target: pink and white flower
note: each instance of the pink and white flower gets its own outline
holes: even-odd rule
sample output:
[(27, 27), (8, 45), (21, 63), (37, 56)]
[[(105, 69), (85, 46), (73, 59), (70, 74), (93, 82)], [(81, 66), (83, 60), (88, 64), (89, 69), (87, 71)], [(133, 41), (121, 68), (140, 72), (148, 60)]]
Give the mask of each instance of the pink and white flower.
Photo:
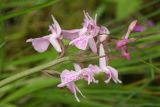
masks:
[(83, 27), (80, 31), (78, 35), (79, 35), (79, 37), (75, 39), (73, 39), (70, 43), (70, 45), (73, 44), (78, 48), (82, 50), (86, 50), (88, 46), (92, 51), (92, 52), (97, 53), (97, 47), (94, 37), (96, 37), (99, 31), (99, 28), (96, 23), (96, 17), (95, 15), (95, 19), (92, 19), (89, 15), (89, 14), (84, 12), (85, 19), (84, 20)]
[[(84, 19), (83, 26), (81, 29), (63, 30), (62, 30), (60, 26), (56, 20), (52, 15), (52, 18), (54, 23), (49, 26), (49, 31), (52, 33), (50, 34), (39, 38), (29, 39), (25, 42), (31, 42), (34, 49), (39, 52), (43, 52), (47, 50), (50, 44), (54, 47), (57, 52), (61, 52), (62, 54), (67, 50), (63, 44), (63, 43), (62, 39), (66, 39), (70, 41), (69, 45), (73, 44), (79, 49), (84, 50), (91, 49), (93, 53), (98, 53), (97, 45), (99, 45), (99, 66), (90, 64), (89, 66), (85, 68), (81, 68), (79, 64), (74, 63), (74, 69), (76, 70), (66, 70), (68, 69), (63, 70), (61, 74), (60, 73), (61, 83), (56, 86), (59, 87), (67, 87), (74, 95), (74, 96), (79, 103), (80, 101), (77, 95), (78, 92), (81, 96), (85, 97), (75, 83), (76, 82), (81, 79), (83, 79), (88, 82), (88, 86), (92, 83), (98, 83), (99, 81), (95, 79), (95, 76), (101, 72), (105, 74), (108, 78), (103, 82), (108, 83), (109, 83), (111, 79), (116, 83), (122, 83), (122, 82), (118, 77), (118, 71), (114, 68), (108, 65), (108, 61), (109, 61), (108, 57), (106, 56), (103, 44), (104, 44), (109, 41), (108, 36), (109, 38), (110, 31), (104, 26), (98, 26), (97, 23), (97, 17), (96, 15), (94, 19), (86, 12), (84, 12)], [(130, 55), (128, 51), (127, 46), (130, 41), (129, 40), (129, 36), (130, 34), (135, 28), (137, 21), (135, 20), (129, 25), (128, 30), (124, 37), (121, 38), (116, 44), (116, 50), (121, 50), (122, 54), (126, 59), (130, 59)], [(154, 25), (150, 22), (150, 26)], [(72, 58), (69, 55), (69, 59)], [(85, 55), (84, 56), (87, 54), (84, 51)]]
[(77, 91), (84, 97), (85, 97), (80, 90), (75, 84), (75, 80), (76, 81), (80, 79), (80, 73), (78, 72), (66, 70), (65, 70), (61, 73), (60, 77), (61, 79), (61, 83), (57, 85), (59, 86), (57, 87), (62, 87), (66, 86), (74, 95), (77, 101), (80, 102), (80, 101), (77, 95)]
[(118, 79), (118, 71), (114, 68), (110, 66), (106, 63), (106, 60), (104, 48), (102, 44), (100, 44), (99, 56), (101, 57), (99, 60), (99, 65), (102, 70), (102, 72), (106, 73), (108, 77), (109, 74), (109, 77), (106, 81), (105, 79), (105, 83), (109, 83), (111, 78), (112, 79), (114, 79), (112, 80), (116, 83), (122, 83), (122, 81)]
[(108, 27), (102, 26), (101, 25), (99, 32), (100, 36), (99, 34), (99, 38), (100, 42), (101, 42), (105, 41), (108, 37), (110, 33), (110, 31), (106, 28)]
[(52, 17), (54, 24), (53, 24), (49, 26), (49, 29), (51, 32), (52, 33), (46, 36), (44, 36), (40, 38), (31, 39), (33, 38), (27, 40), (26, 42), (31, 42), (33, 47), (34, 47), (35, 50), (39, 52), (43, 52), (47, 50), (50, 43), (51, 43), (53, 47), (54, 47), (57, 52), (61, 52), (62, 50), (60, 45), (58, 41), (58, 40), (62, 39), (61, 34), (61, 30), (60, 26), (54, 17), (52, 15)]
[(94, 78), (95, 74), (96, 74), (100, 73), (101, 69), (97, 66), (95, 65), (91, 65), (91, 64), (86, 68), (81, 69), (81, 68), (78, 64), (74, 64), (74, 65), (76, 72), (79, 72), (80, 73), (80, 77), (85, 80), (88, 81), (88, 86), (91, 82), (95, 83), (99, 83), (97, 82), (99, 81)]
[(129, 40), (128, 38), (130, 34), (134, 29), (136, 25), (137, 21), (136, 19), (135, 21), (131, 22), (131, 23), (128, 28), (128, 30), (126, 34), (122, 39), (117, 42), (116, 46), (116, 50), (117, 50), (121, 49), (122, 50), (122, 54), (125, 58), (129, 60), (130, 59), (130, 55), (128, 51), (127, 47)]

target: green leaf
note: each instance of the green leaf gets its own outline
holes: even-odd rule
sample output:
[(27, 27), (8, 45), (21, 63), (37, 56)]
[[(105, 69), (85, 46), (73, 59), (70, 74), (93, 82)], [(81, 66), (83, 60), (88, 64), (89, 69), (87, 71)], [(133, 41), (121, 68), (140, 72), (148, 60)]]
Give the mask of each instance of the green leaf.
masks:
[(0, 107), (16, 107), (18, 106), (6, 103), (2, 103), (1, 102)]
[(116, 1), (117, 3), (117, 8), (116, 12), (118, 12), (116, 14), (118, 19), (121, 19), (119, 20), (124, 19), (128, 17), (140, 8), (141, 2), (141, 0), (118, 0)]
[(31, 69), (29, 69), (25, 71), (19, 73), (5, 79), (1, 81), (0, 82), (0, 87), (1, 87), (9, 83), (21, 78), (32, 74), (38, 72), (42, 71), (41, 70), (49, 67), (57, 64), (65, 61), (69, 60), (69, 57), (62, 57), (64, 58), (60, 58), (56, 60), (52, 61), (51, 62), (40, 65)]
[(54, 4), (57, 0), (48, 0), (48, 2), (47, 2), (33, 6), (29, 8), (25, 8), (25, 9), (18, 11), (9, 13), (5, 15), (3, 15), (0, 17), (0, 21), (3, 21), (13, 17), (19, 16), (33, 11), (36, 10), (47, 7)]
[(48, 88), (47, 87), (55, 85), (57, 83), (57, 79), (53, 78), (51, 78), (45, 79), (42, 78), (35, 80), (31, 83), (22, 88), (18, 90), (14, 93), (12, 94), (2, 101), (2, 102), (5, 101), (3, 102), (8, 102), (13, 101), (21, 97), (29, 94), (36, 91), (40, 90), (44, 88)]

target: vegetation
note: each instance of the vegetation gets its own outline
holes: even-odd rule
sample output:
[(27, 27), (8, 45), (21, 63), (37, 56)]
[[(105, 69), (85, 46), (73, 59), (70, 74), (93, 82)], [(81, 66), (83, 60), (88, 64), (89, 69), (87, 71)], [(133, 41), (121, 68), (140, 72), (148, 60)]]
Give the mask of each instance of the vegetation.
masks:
[[(78, 0), (74, 1), (70, 0), (1, 0), (0, 7), (0, 107), (64, 107), (107, 107), (160, 107), (160, 63), (160, 25), (159, 21), (160, 15), (160, 0)], [(60, 72), (66, 68), (69, 69), (73, 69), (72, 62), (74, 60), (79, 60), (75, 54), (78, 50), (75, 48), (71, 47), (67, 53), (68, 56), (60, 58), (56, 51), (52, 48), (46, 52), (42, 53), (37, 53), (31, 46), (26, 43), (27, 38), (37, 37), (48, 34), (48, 25), (52, 22), (51, 15), (53, 14), (64, 29), (80, 28), (80, 25), (83, 19), (83, 10), (87, 11), (94, 16), (97, 12), (98, 18), (97, 22), (108, 27), (107, 28), (111, 29), (111, 37), (116, 38), (121, 38), (123, 34), (125, 34), (127, 28), (130, 22), (137, 19), (139, 24), (146, 27), (145, 31), (134, 33), (130, 36), (134, 38), (134, 42), (129, 44), (130, 50), (132, 56), (131, 60), (127, 61), (121, 57), (113, 50), (113, 54), (118, 55), (109, 63), (119, 71), (119, 76), (123, 83), (121, 84), (110, 83), (107, 85), (103, 82), (104, 78), (100, 74), (97, 78), (101, 79), (99, 84), (89, 85), (89, 86), (83, 81), (78, 82), (78, 84), (86, 98), (80, 98), (81, 102), (79, 103), (75, 100), (72, 94), (67, 90), (58, 88), (56, 84), (60, 83), (59, 78), (49, 75), (44, 71), (48, 70), (53, 72), (56, 71)], [(84, 62), (87, 63), (98, 63), (98, 59), (90, 59)], [(154, 26), (150, 27), (147, 27), (147, 21), (154, 21)]]

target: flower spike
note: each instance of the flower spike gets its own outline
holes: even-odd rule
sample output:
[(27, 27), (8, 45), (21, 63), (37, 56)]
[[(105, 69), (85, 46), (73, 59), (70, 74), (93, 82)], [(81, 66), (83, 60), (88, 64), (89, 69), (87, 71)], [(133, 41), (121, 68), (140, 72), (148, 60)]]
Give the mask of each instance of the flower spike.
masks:
[[(51, 44), (54, 49), (58, 52), (60, 53), (59, 57), (63, 57), (63, 55), (68, 55), (65, 52), (69, 46), (69, 45), (73, 45), (82, 51), (75, 53), (75, 55), (80, 55), (75, 57), (81, 57), (81, 54), (84, 54), (82, 58), (83, 59), (68, 56), (70, 61), (75, 61), (73, 64), (74, 68), (74, 70), (69, 70), (65, 69), (60, 73), (59, 71), (57, 77), (60, 77), (61, 82), (56, 86), (60, 88), (62, 87), (66, 87), (74, 96), (77, 101), (80, 102), (79, 95), (79, 94), (83, 97), (85, 97), (82, 93), (81, 91), (76, 84), (76, 82), (80, 80), (84, 80), (89, 85), (93, 84), (94, 83), (98, 84), (100, 82), (96, 79), (96, 75), (101, 74), (99, 73), (103, 73), (108, 77), (104, 81), (107, 85), (111, 80), (115, 83), (122, 83), (118, 76), (118, 70), (117, 70), (113, 67), (109, 65), (109, 61), (110, 61), (112, 57), (108, 57), (111, 53), (110, 47), (108, 46), (113, 45), (109, 43), (115, 38), (108, 37), (110, 36), (110, 32), (108, 28), (104, 26), (100, 25), (100, 27), (97, 23), (97, 13), (94, 18), (91, 17), (88, 12), (83, 11), (84, 15), (84, 19), (81, 28), (79, 28), (68, 30), (61, 29), (60, 25), (59, 24), (53, 15), (51, 15), (53, 22), (50, 26), (49, 24), (49, 30), (51, 33), (45, 36), (38, 38), (31, 38), (25, 41), (27, 42), (31, 42), (34, 49), (39, 52), (45, 52), (48, 48), (50, 44)], [(131, 59), (130, 53), (128, 51), (128, 43), (132, 40), (129, 40), (129, 36), (132, 32), (136, 30), (136, 26), (139, 31), (139, 29), (137, 24), (137, 20), (133, 20), (130, 24), (126, 33), (121, 39), (117, 41), (116, 46), (116, 50), (121, 50), (121, 52), (122, 56), (129, 60)], [(87, 64), (82, 62), (84, 61), (88, 61), (87, 56), (88, 53), (89, 60), (98, 58), (99, 60), (99, 65), (93, 65), (91, 64), (85, 65), (82, 68), (79, 64), (75, 63), (76, 62), (83, 64)], [(152, 27), (154, 23), (150, 22), (148, 22), (148, 26)], [(109, 51), (107, 55), (106, 56), (105, 50), (105, 46)], [(144, 30), (142, 25), (140, 30)], [(48, 73), (48, 74), (52, 75), (52, 73)], [(87, 52), (83, 51), (87, 50)], [(93, 52), (91, 53), (88, 52)], [(74, 54), (73, 52), (72, 55)], [(71, 58), (76, 58), (74, 59)]]

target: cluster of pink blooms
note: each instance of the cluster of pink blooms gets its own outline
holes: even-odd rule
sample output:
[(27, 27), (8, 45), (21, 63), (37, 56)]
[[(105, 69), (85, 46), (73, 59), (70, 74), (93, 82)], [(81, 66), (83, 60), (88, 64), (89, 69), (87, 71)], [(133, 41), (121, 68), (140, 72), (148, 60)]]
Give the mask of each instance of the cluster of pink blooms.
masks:
[[(66, 69), (60, 74), (61, 82), (58, 86), (59, 87), (65, 87), (65, 86), (73, 93), (75, 97), (78, 102), (80, 101), (78, 97), (77, 96), (77, 92), (79, 92), (84, 98), (84, 96), (80, 90), (76, 85), (75, 82), (81, 79), (83, 79), (88, 82), (88, 86), (91, 83), (98, 83), (98, 80), (95, 79), (95, 75), (100, 73), (104, 73), (108, 78), (103, 82), (108, 83), (111, 79), (116, 83), (122, 83), (120, 79), (119, 81), (118, 75), (118, 71), (114, 68), (108, 65), (108, 60), (110, 59), (106, 56), (104, 48), (104, 43), (107, 42), (110, 33), (108, 29), (104, 26), (98, 26), (96, 20), (96, 15), (94, 19), (90, 17), (88, 13), (84, 12), (84, 20), (82, 28), (78, 29), (66, 30), (62, 30), (60, 26), (53, 16), (52, 17), (54, 24), (53, 24), (49, 26), (49, 30), (51, 31), (51, 34), (44, 36), (40, 38), (30, 39), (27, 40), (27, 42), (31, 42), (35, 50), (39, 52), (43, 52), (46, 51), (50, 43), (54, 47), (57, 52), (61, 53), (63, 50), (60, 41), (62, 42), (62, 39), (66, 39), (70, 41), (69, 45), (73, 45), (77, 47), (78, 49), (82, 50), (86, 50), (90, 49), (93, 53), (99, 55), (99, 66), (90, 64), (89, 66), (85, 68), (81, 68), (79, 64), (75, 63), (73, 64), (75, 69), (73, 70), (68, 70)], [(123, 57), (127, 58), (125, 59), (130, 59), (130, 55), (128, 51), (127, 47), (129, 40), (128, 38), (131, 32), (133, 31), (137, 21), (135, 20), (129, 25), (128, 30), (125, 36), (123, 36), (121, 40), (117, 41), (116, 48), (116, 50), (121, 50), (122, 52)]]

